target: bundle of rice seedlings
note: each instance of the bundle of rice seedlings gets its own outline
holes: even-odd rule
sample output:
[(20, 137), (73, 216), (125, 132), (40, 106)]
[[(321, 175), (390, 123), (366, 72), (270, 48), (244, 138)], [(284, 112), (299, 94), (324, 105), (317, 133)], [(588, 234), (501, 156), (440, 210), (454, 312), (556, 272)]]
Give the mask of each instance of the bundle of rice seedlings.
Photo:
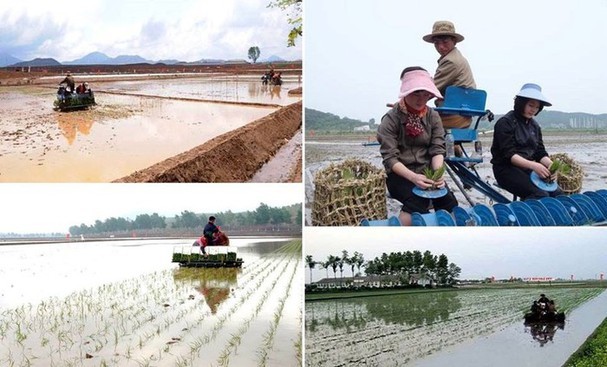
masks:
[[(569, 194), (579, 193), (582, 188), (582, 182), (584, 174), (583, 169), (581, 166), (565, 153), (557, 153), (550, 156), (553, 163), (550, 168), (551, 172), (557, 173), (557, 183), (563, 192)], [(554, 168), (552, 166), (556, 164)]]

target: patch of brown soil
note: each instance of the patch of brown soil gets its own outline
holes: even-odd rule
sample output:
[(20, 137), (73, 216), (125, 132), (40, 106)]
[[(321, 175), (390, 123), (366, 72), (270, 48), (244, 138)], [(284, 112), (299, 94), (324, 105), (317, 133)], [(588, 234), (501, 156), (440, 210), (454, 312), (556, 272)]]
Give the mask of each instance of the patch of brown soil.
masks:
[[(261, 76), (271, 65), (277, 71), (281, 71), (283, 75), (301, 75), (302, 65), (301, 60), (276, 63), (236, 64), (214, 65), (187, 65), (141, 64), (119, 65), (67, 65), (26, 68), (16, 67), (6, 67), (0, 68), (0, 86), (28, 85), (33, 84), (56, 84), (56, 81), (51, 81), (40, 78), (51, 76), (63, 76), (69, 69), (74, 75), (104, 74), (111, 75), (111, 81), (122, 80), (133, 80), (129, 75), (136, 74), (175, 74), (171, 76), (163, 76), (157, 75), (152, 77), (178, 77), (182, 74), (191, 73), (218, 73), (241, 74), (257, 74)], [(116, 78), (117, 74), (124, 78)], [(150, 79), (148, 75), (142, 79)], [(100, 82), (104, 79), (95, 79)]]
[(302, 95), (303, 92), (303, 88), (301, 87), (297, 88), (294, 89), (290, 90), (289, 89), (288, 95)]
[(251, 178), (258, 169), (269, 159), (274, 155), (277, 150), (301, 128), (302, 122), (302, 102), (299, 101), (235, 130), (219, 136), (197, 147), (113, 182), (244, 182)]
[(289, 182), (300, 183), (302, 182), (302, 161), (301, 159), (297, 161), (296, 165), (293, 169), (290, 174), (290, 178)]

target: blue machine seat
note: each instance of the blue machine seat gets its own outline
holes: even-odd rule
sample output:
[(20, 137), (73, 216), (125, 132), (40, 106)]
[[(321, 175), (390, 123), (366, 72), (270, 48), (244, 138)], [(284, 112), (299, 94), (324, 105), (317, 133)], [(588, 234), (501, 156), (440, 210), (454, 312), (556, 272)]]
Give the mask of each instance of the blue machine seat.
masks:
[(486, 114), (485, 107), (487, 95), (486, 91), (477, 89), (466, 88), (457, 86), (449, 86), (446, 90), (444, 98), (444, 102), (443, 106), (435, 108), (435, 110), (442, 114), (454, 114), (466, 116), (481, 116)]

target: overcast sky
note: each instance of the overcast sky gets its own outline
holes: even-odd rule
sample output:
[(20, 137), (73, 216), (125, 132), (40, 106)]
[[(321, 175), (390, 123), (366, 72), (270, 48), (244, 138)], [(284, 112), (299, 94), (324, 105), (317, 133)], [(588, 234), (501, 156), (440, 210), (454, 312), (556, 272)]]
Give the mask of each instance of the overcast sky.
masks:
[(232, 184), (7, 184), (0, 185), (0, 195), (2, 202), (0, 209), (0, 233), (48, 233), (52, 232), (67, 233), (70, 226), (83, 224), (92, 225), (96, 219), (103, 220), (110, 217), (127, 217), (134, 219), (137, 214), (151, 214), (155, 212), (164, 216), (173, 216), (187, 210), (199, 213), (211, 213), (231, 210), (232, 212), (253, 211), (263, 202), (271, 207), (278, 207), (301, 203), (303, 195), (301, 184), (258, 184), (254, 183)]
[(43, 0), (5, 1), (0, 10), (0, 53), (6, 53), (23, 60), (28, 60), (39, 57), (52, 57), (61, 62), (78, 59), (93, 51), (100, 51), (111, 57), (136, 54), (150, 60), (177, 59), (184, 61), (194, 61), (204, 58), (247, 59), (249, 46), (259, 46), (261, 53), (260, 60), (275, 55), (288, 60), (301, 59), (301, 39), (297, 41), (297, 47), (287, 48), (287, 36), (291, 28), (287, 22), (288, 12), (275, 8), (266, 8), (270, 0), (98, 0), (89, 0), (69, 3)]
[(513, 97), (524, 83), (533, 82), (541, 85), (545, 95), (553, 104), (552, 110), (572, 112), (607, 113), (607, 98), (603, 92), (607, 79), (607, 69), (604, 65), (607, 57), (605, 22), (607, 18), (607, 0), (572, 1), (568, 0), (515, 0), (486, 3), (475, 0), (437, 0), (416, 2), (395, 0), (305, 0), (305, 107), (367, 121), (373, 117), (378, 123), (386, 110), (385, 104), (397, 100), (400, 84), (399, 77), (403, 68), (414, 65), (422, 66), (434, 75), (439, 55), (433, 45), (422, 40), (423, 35), (430, 34), (435, 20), (449, 20), (455, 23), (456, 31), (466, 38), (457, 46), (470, 63), (478, 88), (488, 92), (487, 107), (495, 113), (505, 113), (512, 109)]
[[(404, 228), (400, 227), (357, 227), (353, 228), (317, 227), (306, 227), (304, 232), (305, 240), (305, 255), (312, 255), (315, 261), (325, 261), (329, 255), (341, 256), (343, 249), (347, 250), (350, 256), (356, 251), (362, 253), (367, 261), (386, 253), (411, 250), (430, 251), (435, 255), (445, 254), (449, 260), (462, 268), (461, 279), (482, 279), (493, 276), (499, 279), (514, 277), (558, 277), (568, 279), (573, 275), (575, 279), (594, 279), (601, 273), (607, 274), (607, 239), (604, 228), (581, 227), (571, 228), (522, 227), (518, 228), (492, 228), (488, 227), (472, 228), (435, 227), (430, 230), (423, 227)], [(326, 277), (326, 270), (314, 269), (314, 281)], [(348, 266), (343, 276), (352, 276)], [(309, 282), (309, 269), (306, 269), (306, 282)], [(333, 277), (332, 269), (329, 269), (329, 277)]]

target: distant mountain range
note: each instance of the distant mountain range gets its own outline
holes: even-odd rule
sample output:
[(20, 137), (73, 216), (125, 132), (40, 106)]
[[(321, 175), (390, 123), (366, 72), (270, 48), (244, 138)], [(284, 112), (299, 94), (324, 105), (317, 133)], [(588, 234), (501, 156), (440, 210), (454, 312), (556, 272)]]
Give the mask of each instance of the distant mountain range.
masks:
[[(248, 61), (241, 59), (228, 60), (216, 59), (203, 59), (192, 62), (185, 62), (175, 59), (171, 59), (155, 61), (147, 60), (140, 56), (136, 55), (120, 55), (113, 58), (101, 52), (92, 52), (81, 58), (71, 61), (60, 62), (52, 58), (38, 58), (28, 61), (24, 61), (7, 54), (0, 53), (0, 67), (13, 66), (18, 67), (39, 66), (82, 65), (118, 65), (139, 64), (143, 63), (152, 64), (162, 63), (168, 65), (210, 65), (237, 64), (248, 63)], [(273, 55), (265, 59), (257, 62), (282, 62), (287, 61), (277, 56)]]
[(0, 67), (11, 65), (15, 64), (22, 61), (22, 60), (16, 58), (10, 55), (4, 53), (0, 53)]
[(13, 64), (12, 66), (19, 67), (26, 67), (30, 66), (35, 67), (56, 66), (60, 66), (61, 64), (56, 60), (52, 58), (38, 58), (28, 61), (24, 61)]
[(154, 62), (145, 59), (139, 56), (135, 55), (122, 55), (112, 58), (103, 53), (99, 52), (93, 52), (83, 57), (72, 61), (68, 61), (63, 63), (65, 65), (120, 65), (131, 64), (148, 63), (153, 64)]
[[(560, 129), (578, 128), (581, 129), (607, 129), (607, 114), (593, 114), (577, 112), (573, 113), (554, 111), (544, 111), (535, 118), (543, 128)], [(380, 121), (372, 119), (368, 121), (363, 121), (346, 117), (341, 117), (331, 113), (323, 112), (308, 108), (305, 108), (305, 125), (307, 130), (314, 130), (320, 132), (347, 132), (363, 126), (369, 126), (370, 130), (375, 131)], [(479, 130), (491, 130), (496, 121), (503, 115), (495, 115), (494, 122), (482, 121), (479, 125)]]

